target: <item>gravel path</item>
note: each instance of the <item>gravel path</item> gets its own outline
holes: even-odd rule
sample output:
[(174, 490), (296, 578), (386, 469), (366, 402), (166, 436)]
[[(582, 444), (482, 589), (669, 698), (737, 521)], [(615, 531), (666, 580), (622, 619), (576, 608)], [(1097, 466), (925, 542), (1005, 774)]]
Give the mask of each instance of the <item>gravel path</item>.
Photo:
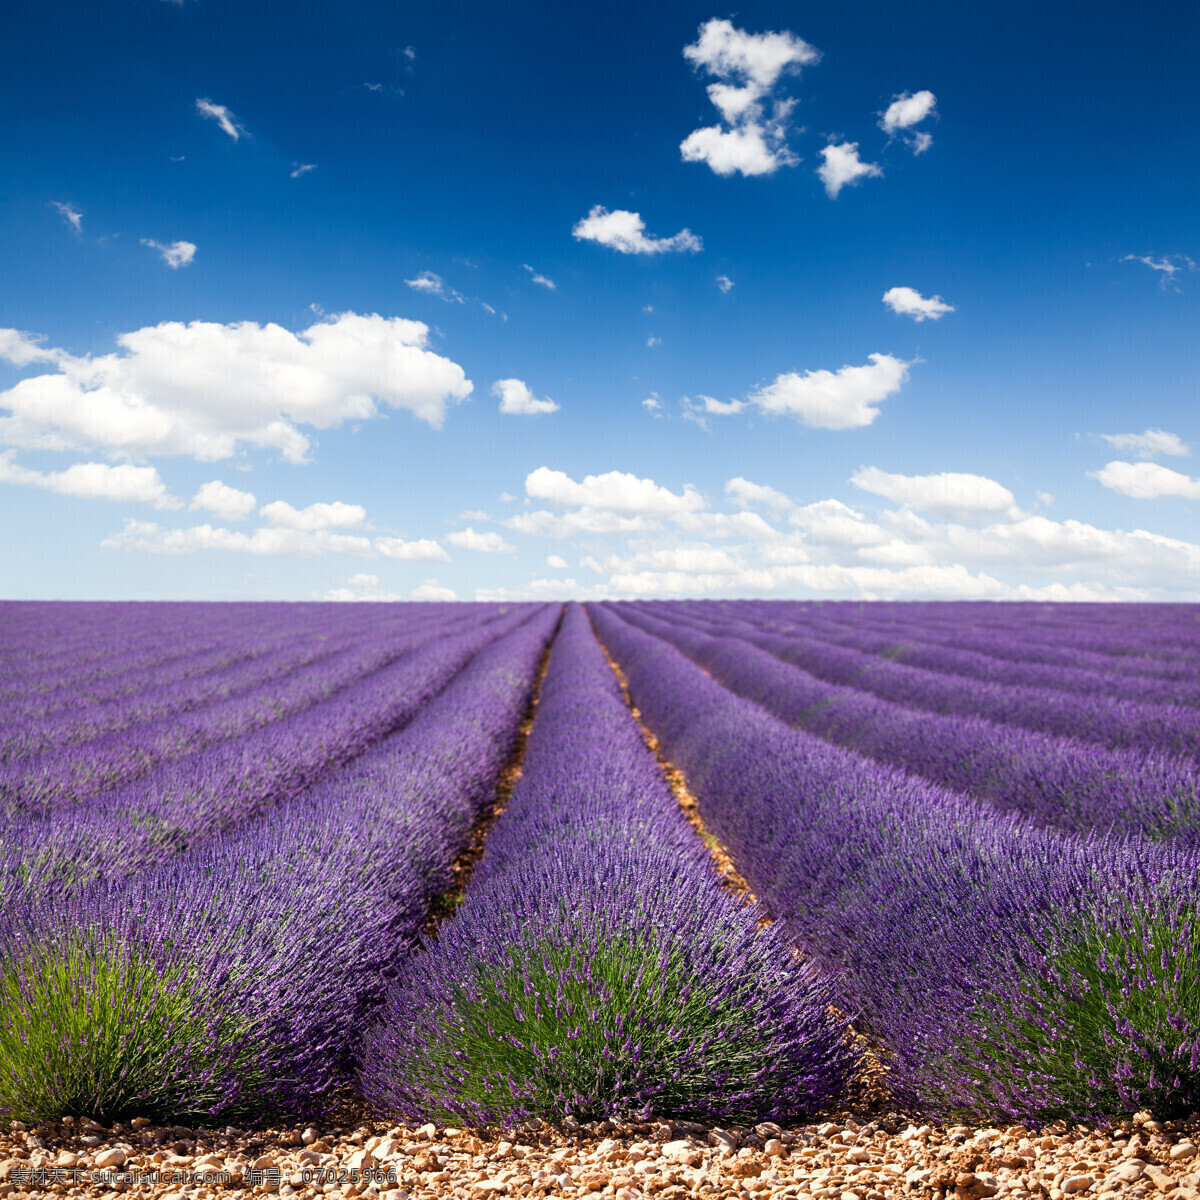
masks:
[(367, 1125), (260, 1131), (159, 1128), (139, 1120), (105, 1129), (87, 1122), (50, 1124), (0, 1135), (0, 1197), (109, 1196), (115, 1191), (175, 1200), (221, 1200), (264, 1195), (315, 1197), (383, 1196), (388, 1200), (514, 1196), (616, 1197), (620, 1200), (783, 1196), (819, 1200), (882, 1200), (889, 1197), (947, 1198), (1091, 1196), (1200, 1198), (1200, 1161), (1193, 1138), (1200, 1138), (1200, 1120), (1158, 1125), (1141, 1114), (1133, 1121), (1106, 1131), (1080, 1126), (1031, 1132), (1025, 1129), (918, 1128), (890, 1117), (860, 1125), (850, 1117), (787, 1129), (768, 1124), (749, 1129), (710, 1129), (685, 1123), (523, 1127), (517, 1131)]

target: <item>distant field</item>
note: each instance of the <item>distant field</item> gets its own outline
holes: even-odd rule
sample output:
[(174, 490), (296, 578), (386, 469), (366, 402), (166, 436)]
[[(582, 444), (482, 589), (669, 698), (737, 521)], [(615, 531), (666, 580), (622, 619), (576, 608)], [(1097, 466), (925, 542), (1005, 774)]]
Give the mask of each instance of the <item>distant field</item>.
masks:
[(976, 1122), (1181, 1118), (1200, 1107), (1200, 615), (1193, 606), (710, 601), (589, 604), (0, 604), (0, 1115), (27, 1122), (79, 1117), (256, 1123), (311, 1118), (348, 1104), (377, 1117), (475, 1128), (538, 1119), (792, 1122), (852, 1107)]

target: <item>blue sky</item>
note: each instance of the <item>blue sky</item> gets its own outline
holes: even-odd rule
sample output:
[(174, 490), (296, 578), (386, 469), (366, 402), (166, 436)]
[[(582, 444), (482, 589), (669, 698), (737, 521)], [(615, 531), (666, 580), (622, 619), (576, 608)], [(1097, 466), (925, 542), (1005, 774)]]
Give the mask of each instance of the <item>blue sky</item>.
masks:
[(1174, 5), (1037, 4), (751, 4), (732, 11), (694, 4), (529, 5), (259, 4), (256, 0), (137, 0), (18, 10), (0, 55), (7, 112), (0, 163), (0, 523), (5, 596), (45, 598), (350, 598), (699, 595), (1200, 599), (1198, 349), (1197, 11)]

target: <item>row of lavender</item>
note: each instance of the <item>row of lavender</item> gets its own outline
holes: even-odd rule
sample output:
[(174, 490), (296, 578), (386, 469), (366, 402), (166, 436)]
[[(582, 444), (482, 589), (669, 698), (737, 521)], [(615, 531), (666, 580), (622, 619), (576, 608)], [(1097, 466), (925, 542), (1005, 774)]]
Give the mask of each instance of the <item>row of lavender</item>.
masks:
[[(0, 908), (0, 1109), (29, 1114), (154, 1112), (166, 1116), (254, 1115), (312, 1109), (347, 1072), (353, 1049), (388, 976), (414, 945), (431, 898), (451, 886), (451, 869), (513, 746), (540, 659), (559, 619), (556, 607), (492, 611), (466, 631), (437, 638), (307, 714), (273, 743), (241, 747), (240, 761), (255, 778), (217, 778), (201, 806), (197, 763), (180, 759), (176, 791), (160, 782), (159, 815), (176, 836), (165, 840), (139, 837), (146, 816), (90, 802), (64, 820), (25, 814), (6, 825)], [(89, 840), (102, 836), (109, 855), (89, 856)]]
[(700, 621), (681, 613), (663, 621), (670, 609), (630, 605), (621, 609), (626, 618), (675, 644), (728, 688), (755, 701), (782, 720), (873, 759), (1042, 824), (1078, 833), (1094, 831), (1136, 833), (1152, 837), (1193, 836), (1200, 827), (1200, 770), (1194, 760), (1157, 751), (1146, 752), (1107, 747), (1076, 738), (1051, 735), (972, 716), (944, 715), (882, 699), (847, 684), (831, 683), (798, 665), (794, 651), (796, 639), (760, 634), (745, 623)]
[[(188, 756), (137, 782), (158, 790), (156, 812), (131, 793), (9, 816), (0, 910), (0, 1109), (19, 1115), (145, 1113), (198, 1119), (312, 1111), (357, 1062), (364, 1094), (387, 1113), (481, 1120), (575, 1111), (582, 1116), (657, 1111), (730, 1119), (805, 1114), (843, 1097), (856, 1060), (820, 975), (795, 960), (781, 931), (758, 932), (758, 912), (727, 897), (636, 727), (582, 609), (572, 607), (554, 649), (523, 777), (491, 840), (463, 912), (423, 955), (411, 956), (431, 898), (450, 886), (450, 868), (493, 790), (560, 612), (552, 607), (502, 614), (460, 632), (450, 629), (347, 691), (350, 704), (319, 703), (283, 741), (268, 744), (289, 722), (270, 724), (237, 762), (267, 762), (255, 784), (218, 775), (200, 804), (196, 783), (231, 747)], [(296, 790), (295, 762), (306, 754), (317, 778)], [(142, 836), (152, 816), (172, 829), (172, 838)], [(400, 727), (364, 749), (362, 742), (381, 722)], [(369, 714), (356, 741), (344, 718)], [(354, 759), (331, 770), (329, 750)], [(87, 857), (98, 840), (108, 859)]]
[(572, 605), (554, 644), (520, 781), (493, 831), (460, 911), (434, 944), (405, 964), (363, 1049), (363, 1093), (383, 1111), (412, 1118), (483, 1122), (572, 1113), (588, 1117), (655, 1112), (711, 1118), (780, 1118), (811, 1112), (843, 1097), (855, 1059), (845, 1040), (845, 1020), (829, 1011), (830, 992), (810, 967), (797, 964), (779, 930), (757, 931), (758, 910), (737, 904), (723, 891), (701, 842), (688, 826), (652, 754), (643, 741), (582, 609)]
[[(0, 1024), (0, 1109), (212, 1115), (312, 1108), (358, 1058), (364, 1091), (387, 1113), (474, 1119), (655, 1109), (708, 1116), (793, 1115), (840, 1097), (853, 1064), (828, 999), (887, 1048), (896, 1093), (926, 1108), (1031, 1117), (1193, 1107), (1200, 1045), (1196, 1037), (1196, 856), (1183, 846), (1073, 838), (1038, 824), (1088, 829), (1086, 801), (1125, 760), (1087, 765), (1104, 748), (989, 721), (913, 710), (807, 674), (782, 659), (805, 634), (792, 613), (625, 606), (593, 610), (601, 635), (629, 672), (635, 700), (700, 797), (704, 813), (778, 921), (767, 933), (724, 896), (639, 735), (581, 610), (572, 607), (555, 646), (524, 774), (459, 915), (426, 954), (409, 957), (423, 916), (493, 788), (559, 610), (445, 609), (393, 620), (381, 609), (360, 644), (349, 631), (327, 658), (359, 667), (326, 692), (305, 693), (283, 670), (275, 720), (209, 725), (212, 740), (155, 759), (111, 788), (19, 794), (0, 830)], [(992, 807), (788, 727), (840, 712), (822, 735), (896, 753), (941, 731), (948, 765), (973, 721), (979, 755), (998, 731), (1014, 738), (990, 769), (1003, 775), (1037, 750), (1028, 785), (1066, 749), (1078, 802), (1067, 820), (1015, 793), (1009, 803), (1039, 822), (1000, 818)], [(1159, 789), (1187, 786), (1185, 760), (1126, 751), (1130, 806), (1157, 764)], [(258, 630), (242, 663), (274, 653)], [(167, 651), (150, 636), (129, 648), (134, 657)], [(388, 979), (398, 974), (378, 1019), (373, 1016)], [(126, 726), (152, 736), (155, 719)]]
[[(884, 1049), (894, 1093), (923, 1108), (1030, 1119), (1097, 1116), (1146, 1107), (1165, 1114), (1191, 1111), (1200, 1095), (1200, 855), (1183, 839), (1077, 837), (998, 813), (992, 805), (864, 757), (790, 725), (839, 702), (812, 689), (817, 681), (743, 640), (699, 634), (689, 608), (630, 606), (593, 607), (598, 632), (628, 675), (633, 698), (672, 761), (684, 770), (709, 826), (725, 842), (755, 891), (788, 934), (839, 986), (842, 1004)], [(860, 713), (863, 740), (878, 722), (898, 717), (878, 708)], [(787, 724), (766, 710), (794, 705)], [(911, 738), (932, 736), (931, 726), (913, 725)]]

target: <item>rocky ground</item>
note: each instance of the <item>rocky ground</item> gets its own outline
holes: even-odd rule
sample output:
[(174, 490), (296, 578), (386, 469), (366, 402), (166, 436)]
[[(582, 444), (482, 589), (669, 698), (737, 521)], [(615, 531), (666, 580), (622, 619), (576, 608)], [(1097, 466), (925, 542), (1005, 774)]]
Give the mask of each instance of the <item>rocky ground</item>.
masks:
[(882, 1200), (887, 1197), (940, 1198), (1112, 1196), (1200, 1198), (1200, 1120), (1160, 1125), (1141, 1113), (1132, 1121), (1107, 1129), (1057, 1126), (1046, 1130), (915, 1126), (888, 1117), (862, 1124), (847, 1118), (787, 1129), (772, 1125), (726, 1129), (678, 1123), (567, 1125), (554, 1127), (534, 1122), (515, 1131), (367, 1125), (267, 1130), (160, 1128), (142, 1119), (105, 1128), (90, 1122), (56, 1122), (0, 1134), (0, 1197), (15, 1200), (52, 1193), (85, 1198), (126, 1191), (163, 1200), (232, 1200), (270, 1194), (301, 1197), (383, 1196), (387, 1200), (516, 1196), (615, 1197), (619, 1200), (778, 1197), (820, 1200)]

